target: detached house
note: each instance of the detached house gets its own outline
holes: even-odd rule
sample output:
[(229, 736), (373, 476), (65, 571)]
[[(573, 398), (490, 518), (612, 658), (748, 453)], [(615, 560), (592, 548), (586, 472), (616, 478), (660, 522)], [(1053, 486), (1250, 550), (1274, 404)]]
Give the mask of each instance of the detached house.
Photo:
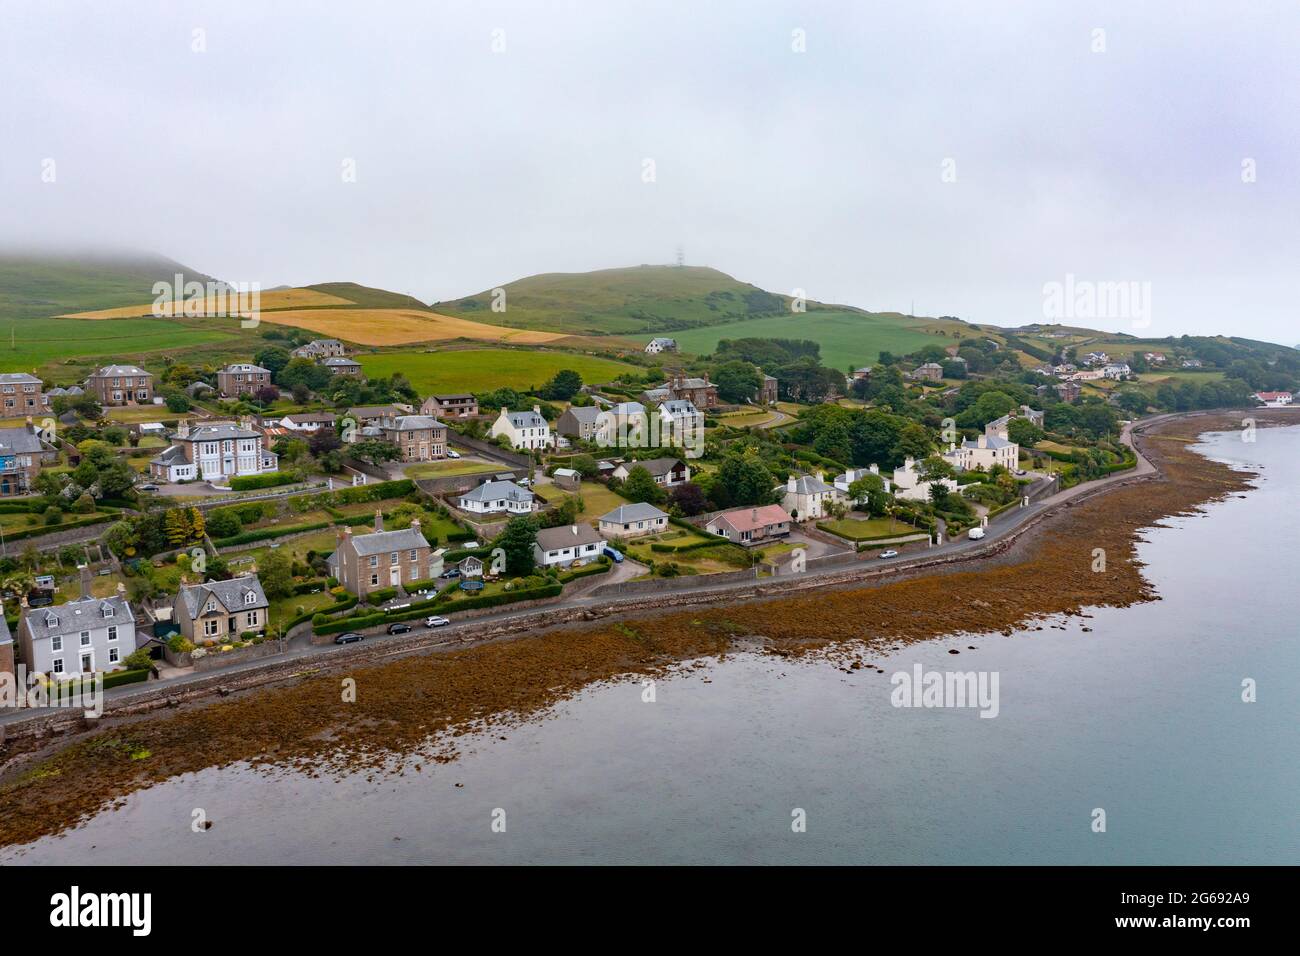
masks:
[(706, 529), (709, 533), (727, 538), (730, 542), (744, 546), (751, 546), (767, 543), (776, 538), (788, 536), (793, 518), (781, 506), (773, 504), (754, 508), (740, 508), (718, 514), (707, 522)]
[(175, 436), (174, 443), (151, 461), (149, 467), (151, 477), (171, 482), (200, 478), (209, 481), (227, 480), (232, 477), (261, 474), (278, 471), (278, 456), (265, 447), (266, 436), (251, 428), (251, 423), (207, 422), (191, 427), (187, 421), (182, 421)]
[(688, 399), (669, 399), (661, 404), (658, 409), (659, 421), (660, 445), (683, 448), (689, 457), (699, 457), (703, 454), (705, 426), (703, 413)]
[(648, 354), (655, 354), (665, 352), (676, 352), (678, 349), (678, 345), (675, 339), (667, 337), (655, 337), (646, 345), (645, 352)]
[(996, 433), (990, 434), (986, 433), (973, 440), (966, 439), (952, 452), (952, 458), (959, 469), (966, 471), (980, 469), (987, 471), (995, 465), (999, 465), (1012, 472), (1018, 467), (1019, 453), (1019, 445)]
[(471, 418), (478, 415), (478, 400), (470, 393), (455, 393), (453, 394), (435, 394), (426, 399), (421, 406), (421, 414), (441, 418)]
[(382, 430), (384, 440), (396, 446), (401, 452), (400, 460), (404, 462), (430, 461), (447, 457), (447, 426), (433, 417), (421, 415), (408, 415), (380, 420), (378, 427)]
[(226, 366), (217, 372), (218, 390), (223, 397), (236, 397), (246, 395), (252, 396), (262, 389), (271, 386), (272, 373), (267, 369), (248, 363), (240, 363)]
[(543, 529), (537, 532), (534, 554), (536, 563), (544, 567), (554, 565), (566, 566), (576, 560), (593, 560), (601, 554), (605, 545), (604, 539), (588, 524), (576, 525)]
[(154, 395), (152, 374), (135, 365), (108, 365), (97, 370), (86, 380), (85, 389), (103, 406), (119, 406), (151, 403)]
[(16, 417), (21, 414), (33, 415), (42, 410), (45, 400), (42, 394), (43, 384), (42, 380), (26, 373), (2, 373), (0, 377), (0, 417)]
[(313, 360), (318, 360), (331, 357), (344, 357), (346, 350), (343, 343), (335, 339), (319, 339), (308, 343), (292, 350), (291, 355), (295, 357), (307, 358)]
[(209, 640), (223, 641), (227, 638), (237, 638), (245, 632), (265, 632), (269, 604), (257, 575), (246, 575), (228, 580), (181, 586), (173, 602), (173, 620), (185, 638), (196, 643)]
[(488, 480), (458, 498), (458, 507), (464, 511), (477, 514), (507, 513), (512, 514), (530, 514), (534, 509), (534, 493), (509, 480)]
[(789, 476), (786, 485), (775, 490), (783, 493), (782, 504), (785, 510), (799, 520), (821, 519), (827, 515), (829, 506), (836, 498), (835, 487), (824, 483), (823, 474), (819, 472), (816, 476)]
[(647, 470), (658, 486), (669, 488), (690, 480), (690, 469), (686, 463), (676, 458), (659, 458), (655, 459), (623, 462), (614, 469), (613, 476), (625, 481), (634, 468), (640, 466)]
[(40, 673), (56, 678), (122, 669), (124, 659), (138, 648), (134, 614), (125, 596), (125, 586), (119, 583), (117, 594), (107, 598), (91, 597), (89, 569), (83, 566), (81, 570), (83, 596), (76, 600), (46, 608), (25, 610), (19, 626), (19, 643), (29, 672)]
[(556, 434), (566, 438), (592, 442), (596, 442), (600, 427), (600, 418), (602, 411), (598, 406), (569, 407), (559, 418), (556, 424)]
[(506, 407), (501, 408), (499, 416), (493, 424), (489, 433), (492, 439), (505, 435), (514, 449), (540, 450), (548, 448), (552, 443), (550, 428), (540, 411), (540, 406), (534, 406), (531, 412), (512, 412)]
[(635, 503), (622, 506), (602, 516), (598, 520), (600, 533), (605, 536), (627, 538), (663, 532), (668, 527), (668, 515), (654, 506), (647, 503)]
[(937, 382), (941, 382), (943, 375), (943, 370), (940, 364), (932, 362), (928, 362), (921, 365), (909, 373), (909, 377), (915, 380)]
[(359, 362), (345, 357), (329, 357), (318, 363), (330, 370), (334, 375), (351, 376), (358, 377), (362, 375), (362, 368)]
[(407, 585), (436, 577), (442, 572), (442, 556), (434, 552), (420, 530), (420, 521), (414, 520), (408, 529), (384, 531), (382, 514), (377, 511), (374, 533), (353, 536), (351, 525), (340, 528), (337, 548), (328, 560), (330, 572), (346, 590), (362, 599), (373, 590)]

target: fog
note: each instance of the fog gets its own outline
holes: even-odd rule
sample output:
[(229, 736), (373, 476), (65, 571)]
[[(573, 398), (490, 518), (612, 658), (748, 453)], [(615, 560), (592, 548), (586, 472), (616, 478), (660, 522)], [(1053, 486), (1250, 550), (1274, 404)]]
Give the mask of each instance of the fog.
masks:
[(812, 299), (1009, 325), (1043, 320), (1046, 283), (1149, 282), (1149, 315), (1082, 316), (1079, 323), (1151, 336), (1222, 332), (1296, 344), (1299, 82), (1300, 6), (1281, 3), (525, 3), (20, 2), (0, 0), (0, 242), (150, 250), (225, 279), (273, 285), (349, 280), (409, 293), (429, 302), (469, 294), (530, 274), (674, 261), (712, 266), (776, 292), (804, 291)]

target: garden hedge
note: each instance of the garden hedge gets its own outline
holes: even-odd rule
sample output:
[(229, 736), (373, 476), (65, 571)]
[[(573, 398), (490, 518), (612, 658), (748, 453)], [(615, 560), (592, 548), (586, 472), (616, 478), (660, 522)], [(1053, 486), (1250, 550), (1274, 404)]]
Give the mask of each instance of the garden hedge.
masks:
[(107, 689), (118, 686), (146, 681), (150, 673), (150, 669), (139, 669), (137, 670), (128, 670), (116, 671), (105, 674), (103, 681), (103, 688)]
[(263, 474), (239, 476), (232, 477), (229, 481), (229, 487), (234, 491), (245, 491), (276, 487), (298, 482), (302, 480), (290, 473), (278, 472), (272, 472)]

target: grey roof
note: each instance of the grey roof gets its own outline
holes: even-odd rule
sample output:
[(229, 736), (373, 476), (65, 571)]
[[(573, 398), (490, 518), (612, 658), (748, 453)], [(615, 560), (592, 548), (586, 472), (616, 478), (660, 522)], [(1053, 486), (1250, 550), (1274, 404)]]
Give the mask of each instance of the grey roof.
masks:
[(581, 424), (588, 425), (592, 425), (596, 423), (602, 411), (599, 407), (594, 406), (571, 407), (564, 413), (570, 415)]
[(624, 466), (630, 473), (632, 469), (638, 466), (645, 468), (653, 477), (665, 475), (681, 464), (680, 459), (668, 457), (647, 460), (631, 461), (624, 462)]
[(406, 415), (387, 420), (383, 423), (383, 427), (398, 431), (405, 431), (435, 429), (446, 429), (447, 426), (437, 419), (429, 416), (415, 415)]
[(189, 463), (189, 459), (185, 455), (183, 447), (179, 445), (171, 445), (158, 455), (151, 459), (151, 463), (166, 465), (178, 463)]
[(356, 553), (361, 556), (368, 556), (397, 551), (430, 547), (420, 530), (413, 528), (399, 530), (375, 532), (363, 535), (356, 535), (351, 538)]
[(360, 367), (360, 363), (350, 358), (335, 356), (325, 358), (322, 364), (326, 366), (338, 366), (343, 365)]
[[(268, 607), (269, 603), (257, 575), (248, 575), (223, 581), (214, 581), (201, 584), (181, 586), (179, 594), (184, 604), (185, 610), (190, 619), (197, 618), (206, 605), (209, 595), (214, 595), (227, 611), (234, 611)], [(246, 603), (246, 596), (249, 592), (253, 594), (255, 599), (253, 603)]]
[[(116, 623), (134, 623), (135, 619), (128, 601), (119, 594), (106, 598), (83, 598), (60, 605), (44, 608), (28, 610), (24, 618), (33, 638), (42, 639), (56, 635), (67, 636), (91, 628)], [(112, 614), (106, 614), (105, 610), (111, 610)]]
[(0, 428), (0, 454), (26, 454), (39, 453), (44, 450), (40, 438), (32, 431), (25, 427), (14, 427), (12, 428)]
[(996, 449), (1010, 447), (1015, 444), (996, 435), (984, 435), (985, 444), (981, 446), (978, 439), (973, 440), (969, 439), (963, 441), (962, 448), (976, 448), (983, 447)]
[(665, 411), (672, 416), (687, 415), (699, 415), (699, 411), (689, 399), (673, 399), (664, 402), (660, 407), (660, 411)]
[(621, 506), (599, 518), (600, 522), (623, 524), (639, 521), (651, 520), (669, 517), (666, 513), (648, 503), (634, 503)]
[[(795, 493), (802, 494), (811, 494), (832, 491), (835, 490), (823, 481), (813, 476), (809, 476), (805, 475), (798, 478), (795, 483)], [(781, 490), (789, 491), (788, 482)]]
[(447, 401), (462, 401), (471, 400), (475, 397), (470, 393), (440, 393), (430, 396), (440, 402)]
[(4, 615), (0, 615), (0, 646), (7, 645), (12, 643), (12, 636)]
[(622, 402), (615, 405), (609, 410), (612, 415), (623, 417), (634, 415), (644, 415), (646, 411), (645, 406), (638, 402)]
[(676, 387), (695, 389), (713, 387), (714, 383), (710, 382), (706, 377), (702, 378), (698, 377), (684, 377), (679, 380), (672, 382), (666, 383), (661, 387), (670, 389)]
[(560, 550), (581, 545), (598, 543), (604, 540), (590, 524), (577, 524), (570, 526), (565, 526), (543, 529), (537, 532), (536, 540), (539, 548), (543, 551)]
[(0, 373), (0, 383), (9, 384), (41, 384), (42, 380), (27, 373)]
[(357, 406), (347, 409), (346, 416), (357, 418), (372, 418), (393, 417), (402, 413), (402, 409), (390, 404), (386, 405)]
[(531, 502), (534, 496), (532, 492), (521, 487), (512, 481), (496, 480), (489, 480), (460, 496), (461, 500), (480, 501), (510, 500)]
[(531, 411), (519, 411), (511, 412), (503, 410), (514, 428), (537, 427), (546, 427), (546, 420), (538, 413)]
[(325, 412), (319, 412), (315, 413), (304, 413), (292, 414), (285, 416), (288, 420), (298, 424), (314, 422), (323, 422), (334, 423), (336, 419), (335, 413)]
[(137, 376), (142, 375), (149, 376), (152, 374), (135, 365), (106, 365), (93, 374), (101, 377), (110, 376)]
[(206, 441), (255, 438), (261, 437), (260, 433), (239, 426), (228, 421), (194, 426), (183, 439), (187, 441)]
[(646, 390), (642, 393), (642, 397), (651, 402), (665, 402), (673, 398), (673, 394), (670, 388), (662, 386), (655, 388)]
[(259, 366), (249, 363), (233, 363), (220, 370), (226, 373), (263, 373), (270, 374), (269, 370)]
[(651, 340), (650, 344), (655, 344), (666, 345), (670, 344), (674, 346), (676, 345), (676, 340), (670, 337), (656, 337)]

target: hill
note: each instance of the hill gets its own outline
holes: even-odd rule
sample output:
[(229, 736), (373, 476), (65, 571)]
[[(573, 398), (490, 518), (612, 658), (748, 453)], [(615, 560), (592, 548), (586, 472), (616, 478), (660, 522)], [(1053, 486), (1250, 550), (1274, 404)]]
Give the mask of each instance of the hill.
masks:
[(348, 304), (370, 309), (400, 309), (424, 311), (431, 311), (429, 307), (413, 296), (365, 286), (351, 282), (331, 282), (310, 285), (303, 288), (311, 291), (343, 300)]
[(153, 300), (152, 286), (158, 281), (172, 281), (178, 271), (188, 278), (203, 282), (215, 280), (171, 259), (151, 254), (117, 254), (107, 253), (53, 254), (0, 251), (0, 319), (46, 318), (67, 313), (129, 305)]

